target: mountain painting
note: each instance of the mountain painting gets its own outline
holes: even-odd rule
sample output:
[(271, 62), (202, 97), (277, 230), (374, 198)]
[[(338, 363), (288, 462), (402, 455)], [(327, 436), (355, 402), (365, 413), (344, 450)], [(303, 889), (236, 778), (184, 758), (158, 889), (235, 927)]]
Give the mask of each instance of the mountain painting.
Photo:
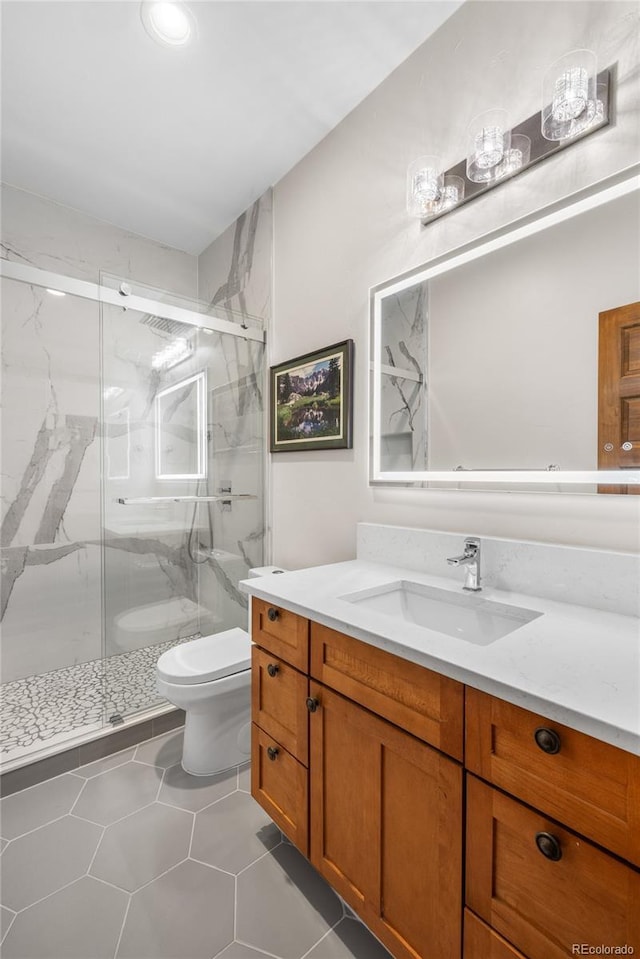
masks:
[(349, 340), (313, 354), (309, 354), (272, 368), (271, 415), (271, 452), (298, 449), (331, 448), (351, 448), (351, 408), (353, 341)]

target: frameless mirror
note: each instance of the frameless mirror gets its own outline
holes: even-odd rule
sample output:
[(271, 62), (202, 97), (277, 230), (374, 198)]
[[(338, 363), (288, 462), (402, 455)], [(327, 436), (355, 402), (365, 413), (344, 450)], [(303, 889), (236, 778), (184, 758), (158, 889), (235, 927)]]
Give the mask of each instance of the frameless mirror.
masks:
[(162, 390), (156, 394), (156, 478), (161, 479), (203, 479), (206, 475), (206, 372), (202, 371)]
[(441, 258), (372, 290), (372, 438), (371, 479), (373, 483), (486, 484), (487, 488), (521, 487), (601, 492), (640, 491), (640, 178), (636, 168)]

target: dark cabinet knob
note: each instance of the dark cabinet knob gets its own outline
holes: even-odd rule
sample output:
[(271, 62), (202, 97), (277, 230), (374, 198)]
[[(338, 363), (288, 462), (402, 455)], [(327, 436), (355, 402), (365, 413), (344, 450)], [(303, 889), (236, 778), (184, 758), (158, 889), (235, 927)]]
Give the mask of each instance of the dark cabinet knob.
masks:
[(268, 756), (271, 761), (275, 761), (280, 750), (276, 747), (269, 746), (267, 749)]
[(277, 664), (269, 663), (267, 667), (267, 671), (270, 677), (274, 677), (278, 674), (279, 670), (279, 666)]
[(561, 743), (559, 735), (555, 731), (545, 727), (540, 727), (535, 730), (534, 737), (539, 748), (548, 754), (557, 754), (560, 750)]
[(268, 609), (267, 615), (270, 622), (275, 622), (279, 617), (279, 611), (272, 607)]
[(535, 838), (536, 844), (540, 852), (547, 858), (552, 861), (559, 861), (562, 856), (562, 850), (559, 840), (551, 834), (546, 832), (538, 832)]
[(320, 702), (314, 698), (310, 697), (306, 699), (306, 704), (308, 711), (312, 713), (316, 711)]

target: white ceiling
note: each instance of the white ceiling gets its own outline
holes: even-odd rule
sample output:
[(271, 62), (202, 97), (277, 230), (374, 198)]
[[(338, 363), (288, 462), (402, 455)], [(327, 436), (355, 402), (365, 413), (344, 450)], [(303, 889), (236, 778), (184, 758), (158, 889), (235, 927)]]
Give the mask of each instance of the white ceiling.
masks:
[(2, 0), (2, 166), (3, 180), (189, 253), (199, 253), (272, 184), (276, 182), (461, 5), (457, 2), (384, 2), (233, 0), (192, 0), (189, 5), (197, 21), (197, 42), (180, 49), (164, 48), (152, 41), (142, 27), (137, 0)]

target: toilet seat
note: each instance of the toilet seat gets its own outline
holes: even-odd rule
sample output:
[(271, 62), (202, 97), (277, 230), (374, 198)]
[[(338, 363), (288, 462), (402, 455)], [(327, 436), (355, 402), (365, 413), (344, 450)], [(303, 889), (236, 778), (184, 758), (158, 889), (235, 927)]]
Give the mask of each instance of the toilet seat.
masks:
[(250, 669), (251, 661), (251, 641), (247, 632), (240, 628), (233, 628), (216, 634), (199, 638), (172, 648), (160, 656), (157, 663), (158, 677), (168, 683), (179, 685), (201, 684), (211, 682)]

